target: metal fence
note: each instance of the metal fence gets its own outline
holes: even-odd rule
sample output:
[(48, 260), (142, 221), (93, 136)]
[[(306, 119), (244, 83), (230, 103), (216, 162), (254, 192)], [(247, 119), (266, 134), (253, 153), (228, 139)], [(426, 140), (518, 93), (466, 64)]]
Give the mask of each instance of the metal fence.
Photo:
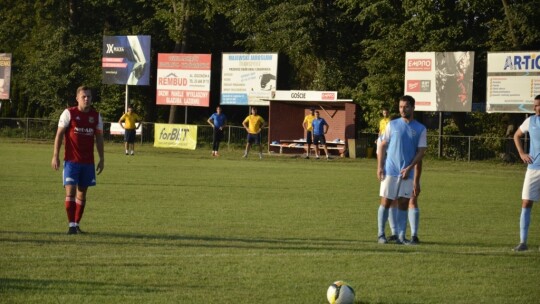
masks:
[[(496, 160), (507, 162), (520, 160), (512, 138), (474, 136), (428, 135), (428, 148), (427, 153), (428, 157), (463, 161)], [(43, 140), (50, 141), (54, 140), (58, 122), (54, 120), (27, 118), (0, 118), (0, 138), (16, 138), (24, 140)], [(373, 157), (377, 134), (360, 132), (357, 136), (355, 141), (357, 157)], [(239, 126), (228, 126), (224, 133), (223, 145), (230, 149), (242, 147), (246, 142), (246, 134), (244, 128)], [(211, 146), (213, 129), (208, 125), (199, 125), (197, 134), (198, 148)], [(143, 122), (142, 129), (142, 135), (137, 137), (141, 144), (154, 144), (154, 123)], [(104, 125), (104, 136), (106, 141), (113, 142), (123, 142), (123, 136), (111, 135), (110, 130), (111, 123), (107, 121)], [(262, 134), (262, 143), (268, 142), (268, 129), (263, 129)], [(527, 147), (528, 139), (524, 138), (525, 147)]]

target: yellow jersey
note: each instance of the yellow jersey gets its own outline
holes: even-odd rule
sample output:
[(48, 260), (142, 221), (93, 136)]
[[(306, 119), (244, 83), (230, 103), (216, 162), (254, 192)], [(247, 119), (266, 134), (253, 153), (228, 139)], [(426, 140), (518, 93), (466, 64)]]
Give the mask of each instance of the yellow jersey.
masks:
[(248, 132), (251, 134), (258, 134), (262, 126), (265, 122), (263, 118), (261, 116), (257, 115), (250, 115), (246, 117), (246, 118), (243, 122), (243, 123), (248, 122)]
[(384, 118), (380, 120), (379, 125), (379, 135), (382, 135), (384, 132), (386, 128), (386, 127), (390, 121), (390, 118)]
[(313, 129), (312, 123), (315, 118), (315, 115), (308, 114), (310, 115), (306, 115), (304, 119), (303, 124), (307, 124), (306, 130), (308, 131), (312, 131)]
[(139, 121), (140, 121), (140, 117), (135, 113), (125, 113), (120, 119), (120, 121), (124, 121), (124, 128), (127, 129), (136, 129), (136, 122)]

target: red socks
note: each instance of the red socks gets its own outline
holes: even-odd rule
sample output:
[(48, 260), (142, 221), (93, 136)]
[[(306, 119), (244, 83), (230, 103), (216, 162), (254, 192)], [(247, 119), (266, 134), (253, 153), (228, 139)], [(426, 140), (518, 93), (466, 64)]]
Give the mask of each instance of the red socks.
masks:
[(75, 199), (76, 198), (67, 196), (65, 199), (65, 206), (69, 223), (73, 223), (75, 222), (76, 204)]
[(74, 216), (74, 220), (78, 225), (82, 218), (84, 211), (85, 205), (85, 201), (84, 201), (77, 199), (76, 202), (76, 206)]

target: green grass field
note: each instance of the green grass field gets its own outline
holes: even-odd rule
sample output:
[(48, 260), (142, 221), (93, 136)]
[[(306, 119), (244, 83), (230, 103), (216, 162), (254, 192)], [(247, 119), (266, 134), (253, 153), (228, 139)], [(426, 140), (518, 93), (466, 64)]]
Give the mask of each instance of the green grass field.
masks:
[(334, 280), (346, 280), (357, 292), (357, 303), (538, 303), (540, 299), (540, 209), (533, 211), (529, 240), (530, 252), (515, 253), (510, 250), (518, 243), (521, 188), (525, 169), (522, 164), (510, 165), (426, 160), (424, 166), (419, 246), (378, 245), (376, 241), (377, 210), (379, 202), (375, 159), (337, 159), (330, 161), (273, 156), (260, 160), (253, 153), (248, 160), (241, 159), (242, 150), (222, 151), (222, 158), (212, 159), (206, 150), (189, 151), (138, 146), (136, 157), (124, 156), (122, 144), (106, 144), (105, 170), (98, 178), (98, 185), (89, 190), (85, 215), (80, 227), (88, 234), (68, 236), (61, 173), (51, 170), (52, 143), (20, 143), (0, 139), (0, 303), (146, 303), (326, 303), (326, 289)]

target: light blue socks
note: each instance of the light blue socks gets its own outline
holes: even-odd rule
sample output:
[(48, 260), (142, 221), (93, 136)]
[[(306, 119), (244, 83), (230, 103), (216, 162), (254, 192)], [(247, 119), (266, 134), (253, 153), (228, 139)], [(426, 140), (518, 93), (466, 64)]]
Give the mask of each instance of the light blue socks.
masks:
[(410, 208), (408, 211), (408, 218), (411, 230), (411, 237), (414, 236), (418, 236), (419, 216), (419, 208)]
[(380, 236), (384, 234), (384, 232), (385, 226), (389, 216), (389, 209), (384, 207), (385, 206), (380, 205), (378, 211), (378, 236)]
[(398, 207), (397, 209), (397, 214), (398, 212), (397, 218), (398, 230), (399, 238), (402, 242), (405, 239), (407, 223), (407, 217), (408, 211), (406, 210), (400, 210)]
[(391, 235), (397, 235), (397, 207), (390, 207), (389, 210), (389, 216), (388, 221), (389, 219), (389, 224), (391, 231)]
[(526, 244), (527, 243), (528, 233), (532, 208), (522, 208), (520, 220), (520, 243), (522, 243)]

